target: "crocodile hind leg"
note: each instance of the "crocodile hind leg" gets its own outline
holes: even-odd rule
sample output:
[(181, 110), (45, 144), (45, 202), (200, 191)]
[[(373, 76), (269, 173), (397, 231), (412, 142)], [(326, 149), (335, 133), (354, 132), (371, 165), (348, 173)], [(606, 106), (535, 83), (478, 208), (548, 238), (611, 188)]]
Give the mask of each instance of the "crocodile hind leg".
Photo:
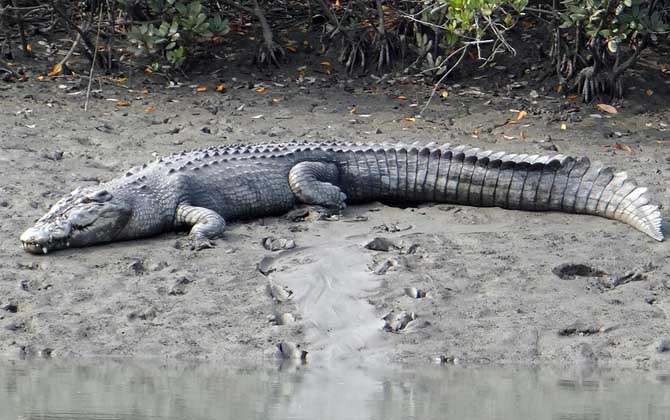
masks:
[(346, 196), (339, 187), (335, 185), (339, 177), (339, 171), (336, 165), (332, 163), (312, 162), (300, 162), (291, 168), (289, 175), (289, 184), (291, 189), (301, 203), (321, 206), (333, 209), (341, 209), (345, 207)]
[(176, 221), (177, 225), (187, 225), (191, 227), (189, 238), (191, 249), (200, 250), (213, 247), (212, 240), (222, 235), (225, 228), (225, 221), (222, 216), (210, 209), (182, 204), (177, 208), (176, 217)]

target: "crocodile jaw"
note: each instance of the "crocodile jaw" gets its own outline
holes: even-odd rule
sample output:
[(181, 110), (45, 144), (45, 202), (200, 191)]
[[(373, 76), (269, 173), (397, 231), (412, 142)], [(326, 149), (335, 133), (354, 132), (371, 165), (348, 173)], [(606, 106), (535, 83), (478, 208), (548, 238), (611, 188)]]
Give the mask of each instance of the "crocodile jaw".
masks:
[(46, 254), (54, 250), (72, 247), (80, 247), (109, 242), (119, 238), (129, 222), (132, 212), (124, 197), (116, 197), (105, 190), (83, 190), (77, 189), (54, 205), (49, 212), (36, 222), (34, 226), (26, 230), (21, 236), (22, 248), (27, 252), (35, 254)]

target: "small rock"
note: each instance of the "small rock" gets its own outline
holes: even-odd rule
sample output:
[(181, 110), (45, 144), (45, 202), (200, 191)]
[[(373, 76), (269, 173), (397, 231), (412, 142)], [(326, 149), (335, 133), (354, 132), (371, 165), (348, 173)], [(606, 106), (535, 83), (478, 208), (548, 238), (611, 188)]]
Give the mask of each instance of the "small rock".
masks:
[(1, 199), (0, 200), (0, 207), (5, 207), (5, 208), (9, 206), (9, 202), (5, 200)]
[(38, 355), (41, 357), (45, 358), (49, 358), (52, 356), (53, 350), (52, 348), (48, 348), (48, 347), (38, 351)]
[(593, 268), (587, 265), (583, 264), (567, 263), (563, 263), (553, 268), (552, 271), (555, 275), (564, 280), (571, 280), (576, 278), (577, 276), (582, 277), (602, 277), (607, 275), (607, 273)]
[(25, 330), (25, 323), (22, 321), (18, 320), (16, 321), (12, 321), (3, 327), (6, 329), (6, 330), (16, 332), (21, 330)]
[(271, 237), (267, 237), (262, 240), (262, 244), (265, 249), (272, 251), (276, 251), (288, 249), (292, 249), (296, 247), (295, 241), (291, 239), (277, 238)]
[(30, 291), (30, 282), (27, 280), (21, 280), (19, 284), (19, 288), (22, 290), (27, 292)]
[(664, 353), (670, 351), (670, 338), (665, 337), (660, 339), (659, 340), (656, 345), (655, 348), (658, 353)]
[(387, 271), (393, 267), (394, 267), (399, 263), (394, 259), (386, 259), (373, 270), (374, 275), (382, 275), (386, 273)]
[(405, 329), (409, 323), (416, 319), (416, 315), (412, 312), (403, 311), (396, 313), (393, 311), (388, 314), (382, 318), (385, 322), (383, 329), (388, 332), (398, 332)]
[(561, 336), (584, 335), (590, 335), (595, 334), (600, 332), (601, 328), (595, 325), (588, 325), (581, 321), (577, 321), (572, 324), (559, 330), (558, 333)]
[(138, 309), (131, 312), (127, 315), (128, 320), (131, 321), (138, 319), (143, 320), (150, 320), (156, 318), (157, 314), (157, 311), (155, 307), (152, 306), (145, 310)]
[(365, 248), (371, 250), (388, 252), (392, 249), (400, 249), (392, 240), (385, 238), (381, 237), (377, 237), (372, 240), (364, 245)]
[(5, 311), (13, 313), (17, 313), (18, 311), (18, 305), (10, 302), (2, 306), (1, 309), (5, 310)]
[(437, 356), (432, 358), (432, 361), (439, 364), (458, 364), (458, 358), (454, 356), (443, 354), (441, 354)]
[(415, 254), (419, 247), (419, 245), (414, 243), (408, 246), (404, 252), (406, 254)]
[(407, 287), (405, 288), (404, 289), (404, 293), (408, 296), (416, 299), (423, 298), (427, 296), (427, 294), (424, 290), (418, 289), (414, 287)]
[(307, 356), (308, 352), (301, 349), (300, 345), (290, 342), (280, 342), (277, 346), (280, 356), (285, 359), (289, 359), (305, 361)]
[(184, 276), (178, 278), (168, 292), (168, 295), (174, 295), (172, 296), (180, 295), (184, 295), (186, 292), (186, 286), (192, 282), (191, 280)]
[(265, 256), (257, 265), (257, 267), (258, 271), (267, 276), (267, 275), (276, 270), (272, 265), (274, 263), (275, 259), (272, 257)]
[(274, 314), (269, 317), (269, 321), (275, 325), (279, 326), (282, 325), (289, 325), (294, 323), (295, 321), (295, 317), (290, 313), (283, 313), (279, 314)]
[(655, 297), (647, 297), (644, 299), (645, 303), (652, 305), (656, 303), (657, 301)]
[[(374, 227), (373, 230), (380, 232), (385, 232), (394, 233), (409, 230), (413, 228), (413, 226), (409, 224), (392, 224), (388, 225), (385, 223)], [(380, 209), (371, 209), (369, 211), (377, 211)]]
[(140, 259), (136, 259), (128, 265), (128, 270), (132, 273), (136, 274), (140, 274), (144, 272), (145, 271), (144, 262)]
[(266, 292), (269, 297), (278, 302), (282, 303), (292, 299), (293, 292), (289, 288), (282, 286), (276, 284), (271, 281), (270, 280), (266, 286)]
[(45, 151), (47, 150), (40, 152), (40, 156), (49, 160), (56, 161), (62, 160), (64, 154), (63, 151), (58, 150), (52, 151)]

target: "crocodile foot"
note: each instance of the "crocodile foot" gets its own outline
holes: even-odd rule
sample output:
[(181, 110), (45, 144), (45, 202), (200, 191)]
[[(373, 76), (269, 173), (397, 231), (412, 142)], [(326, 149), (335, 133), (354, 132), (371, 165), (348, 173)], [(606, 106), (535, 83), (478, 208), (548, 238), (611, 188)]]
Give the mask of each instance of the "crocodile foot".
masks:
[(209, 239), (205, 237), (191, 237), (188, 242), (191, 250), (196, 251), (200, 251), (205, 249), (214, 248), (215, 246), (214, 242)]

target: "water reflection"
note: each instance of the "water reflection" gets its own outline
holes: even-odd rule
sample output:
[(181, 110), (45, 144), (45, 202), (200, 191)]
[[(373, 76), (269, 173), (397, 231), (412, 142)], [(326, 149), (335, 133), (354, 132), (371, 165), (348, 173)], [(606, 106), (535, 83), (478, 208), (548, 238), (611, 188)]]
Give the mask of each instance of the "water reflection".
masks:
[(233, 368), (209, 364), (161, 364), (154, 361), (105, 361), (72, 364), (54, 361), (0, 361), (0, 419), (93, 419), (97, 420), (118, 419), (264, 419), (512, 419), (670, 419), (670, 391), (667, 374), (636, 371), (617, 371), (580, 372), (557, 369), (465, 368), (450, 366), (425, 366), (413, 369), (403, 368), (389, 369), (335, 368), (329, 369), (306, 366), (278, 368), (274, 366)]

